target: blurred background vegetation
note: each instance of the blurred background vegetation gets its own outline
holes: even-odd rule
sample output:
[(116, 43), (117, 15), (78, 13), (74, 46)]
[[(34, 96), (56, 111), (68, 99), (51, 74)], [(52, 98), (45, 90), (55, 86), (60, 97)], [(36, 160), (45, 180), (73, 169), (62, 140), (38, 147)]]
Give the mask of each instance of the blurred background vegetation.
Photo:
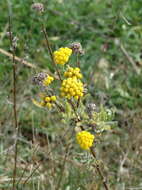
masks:
[[(60, 139), (65, 127), (57, 125), (59, 118), (51, 112), (47, 112), (35, 107), (32, 103), (31, 99), (37, 92), (31, 81), (33, 75), (42, 69), (48, 69), (53, 70), (47, 50), (44, 36), (41, 30), (41, 21), (46, 27), (52, 47), (54, 50), (62, 46), (67, 46), (74, 41), (80, 42), (85, 50), (85, 54), (80, 59), (84, 80), (89, 86), (88, 90), (91, 95), (90, 101), (97, 105), (102, 104), (106, 107), (116, 109), (115, 119), (119, 124), (110, 134), (105, 134), (102, 142), (98, 144), (96, 150), (99, 157), (104, 163), (103, 169), (111, 188), (119, 190), (137, 188), (142, 189), (142, 108), (142, 75), (141, 71), (142, 65), (142, 15), (141, 0), (74, 0), (70, 1), (64, 0), (41, 0), (45, 7), (45, 11), (42, 17), (39, 18), (36, 13), (31, 10), (32, 0), (0, 0), (0, 48), (10, 53), (10, 45), (9, 40), (6, 34), (8, 31), (8, 13), (12, 12), (12, 21), (13, 35), (18, 37), (16, 53), (17, 56), (32, 63), (41, 69), (36, 70), (25, 66), (21, 63), (17, 63), (17, 91), (18, 113), (18, 119), (20, 130), (18, 157), (19, 177), (27, 163), (30, 164), (25, 173), (25, 178), (29, 174), (38, 162), (38, 160), (43, 160), (43, 165), (35, 172), (33, 176), (26, 185), (26, 190), (31, 189), (53, 189), (60, 174), (60, 162), (63, 158), (65, 148), (63, 146), (65, 139)], [(9, 58), (0, 52), (0, 157), (0, 189), (7, 189), (11, 187), (11, 179), (14, 160), (13, 156), (14, 152), (12, 146), (15, 137), (14, 133), (12, 107), (12, 63)], [(74, 143), (66, 167), (64, 177), (62, 180), (61, 189), (69, 190), (96, 189), (101, 189), (101, 183), (94, 170), (87, 166), (91, 158), (88, 158), (88, 154), (79, 149)], [(51, 160), (48, 160), (47, 151), (47, 136), (51, 142), (51, 147), (56, 144), (59, 139), (62, 145), (55, 149)], [(34, 150), (38, 143), (38, 148), (34, 153)], [(19, 184), (18, 189), (22, 189), (22, 185)]]

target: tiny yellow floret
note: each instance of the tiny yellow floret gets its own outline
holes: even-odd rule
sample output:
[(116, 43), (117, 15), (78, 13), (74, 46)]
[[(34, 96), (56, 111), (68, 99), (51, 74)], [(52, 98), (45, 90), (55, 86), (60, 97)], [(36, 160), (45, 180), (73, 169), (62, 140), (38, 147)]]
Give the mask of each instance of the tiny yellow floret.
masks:
[(45, 102), (50, 102), (51, 98), (47, 96), (46, 98), (45, 96)]
[(78, 132), (76, 135), (76, 139), (81, 148), (85, 150), (89, 150), (90, 147), (92, 147), (94, 140), (95, 136), (94, 138), (94, 134), (93, 136), (90, 132), (84, 131), (80, 131), (82, 132)]
[(52, 103), (56, 101), (56, 96), (46, 96), (44, 99), (45, 102), (48, 103)]
[(69, 58), (70, 57), (72, 53), (72, 49), (71, 49), (67, 47), (63, 48), (61, 48), (53, 53), (54, 60), (56, 64), (64, 65), (64, 64), (68, 62)]
[(51, 103), (47, 103), (46, 105), (49, 109), (53, 106), (52, 105)]
[(51, 96), (51, 101), (56, 101), (56, 96)]

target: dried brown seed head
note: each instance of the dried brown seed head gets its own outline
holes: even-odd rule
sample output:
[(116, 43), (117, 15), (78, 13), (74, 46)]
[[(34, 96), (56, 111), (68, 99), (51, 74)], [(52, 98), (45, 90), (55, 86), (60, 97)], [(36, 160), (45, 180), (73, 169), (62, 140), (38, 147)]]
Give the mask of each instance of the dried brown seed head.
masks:
[(42, 13), (40, 12), (44, 12), (44, 5), (41, 3), (33, 3), (31, 7), (32, 9), (36, 11)]
[(84, 54), (84, 52), (80, 43), (79, 42), (75, 42), (71, 44), (70, 47), (74, 53), (79, 54)]
[(42, 73), (38, 73), (38, 74), (34, 76), (32, 80), (34, 84), (41, 85), (42, 85), (42, 81), (48, 76), (47, 73), (41, 72)]

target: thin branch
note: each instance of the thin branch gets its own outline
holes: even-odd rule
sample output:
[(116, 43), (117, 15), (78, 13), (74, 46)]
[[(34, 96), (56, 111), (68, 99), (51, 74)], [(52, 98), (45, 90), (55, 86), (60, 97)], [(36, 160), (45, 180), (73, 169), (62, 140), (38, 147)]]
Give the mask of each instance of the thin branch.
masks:
[(69, 152), (69, 145), (71, 144), (68, 144), (66, 148), (65, 155), (63, 161), (63, 163), (61, 167), (61, 171), (59, 179), (55, 190), (61, 189), (60, 188), (60, 187), (63, 176), (65, 168), (65, 166)]
[(12, 54), (13, 70), (13, 107), (14, 119), (14, 123), (16, 135), (15, 146), (14, 164), (13, 177), (13, 187), (12, 189), (14, 190), (15, 188), (15, 183), (17, 172), (17, 162), (18, 146), (18, 140), (19, 128), (17, 118), (17, 104), (16, 91), (17, 93), (16, 85), (16, 81), (17, 79), (16, 74), (16, 70), (15, 55), (15, 47), (13, 43), (12, 29), (11, 26), (12, 28), (11, 23), (11, 18), (9, 14), (9, 37), (11, 45), (12, 50)]
[[(100, 175), (101, 178), (104, 186), (106, 190), (109, 190), (108, 185), (107, 185), (105, 177), (104, 177), (99, 165), (100, 164), (95, 163), (97, 164), (93, 165), (97, 170), (99, 175)], [(96, 161), (97, 161), (96, 155), (94, 150), (91, 146), (90, 150), (92, 154)]]
[[(42, 70), (42, 71), (47, 73), (57, 79), (58, 79), (58, 77), (51, 73), (48, 68), (46, 69), (42, 69), (39, 67), (25, 60), (24, 59), (17, 56), (15, 56), (15, 62), (18, 62), (23, 64), (28, 67), (33, 69), (37, 69)], [(10, 53), (6, 51), (1, 48), (0, 49), (0, 53), (10, 58), (11, 59), (13, 59), (13, 54)]]
[(77, 121), (80, 121), (80, 118), (77, 112), (76, 111), (75, 105), (73, 103), (69, 98), (68, 102), (71, 106), (73, 111), (74, 111), (75, 116), (76, 114)]
[(40, 161), (39, 163), (34, 169), (31, 174), (27, 177), (23, 184), (23, 187), (33, 175), (38, 168), (40, 167), (41, 163)]
[(136, 65), (134, 60), (133, 59), (129, 54), (121, 42), (120, 47), (120, 48), (123, 53), (126, 57), (127, 59), (132, 65), (136, 73), (139, 74), (140, 73), (139, 70)]
[(79, 68), (80, 68), (80, 64), (79, 57), (79, 53), (77, 53), (76, 58), (76, 63)]
[[(29, 67), (36, 69), (37, 67), (37, 66), (33, 64), (28, 62), (23, 59), (16, 56), (14, 57), (15, 61), (19, 62)], [(13, 54), (10, 53), (0, 48), (0, 53), (7, 56), (11, 59), (13, 59)]]
[[(23, 184), (24, 186), (26, 184), (33, 175), (41, 165), (42, 162), (38, 162), (40, 163), (35, 167), (31, 173), (25, 180)], [(60, 143), (56, 143), (58, 144), (55, 144), (53, 148), (47, 153), (47, 154), (49, 158), (50, 154), (54, 151), (52, 150), (56, 150), (54, 149), (60, 145)], [(68, 130), (61, 138), (62, 139), (66, 134), (67, 136), (67, 132), (69, 132)]]
[[(26, 164), (21, 176), (18, 181), (16, 185), (18, 187), (19, 184), (23, 178), (24, 175), (29, 165), (28, 161), (27, 164)], [(38, 145), (34, 150), (32, 154), (33, 156), (36, 151), (38, 147)]]
[(56, 102), (55, 103), (55, 104), (59, 110), (59, 111), (64, 113), (65, 111), (65, 109), (60, 105)]
[(61, 75), (58, 69), (54, 60), (53, 53), (48, 39), (49, 39), (48, 35), (44, 26), (43, 24), (42, 26), (42, 30), (44, 34), (46, 41), (47, 46), (51, 59), (52, 62), (54, 67), (55, 67), (55, 69), (61, 82), (62, 82)]

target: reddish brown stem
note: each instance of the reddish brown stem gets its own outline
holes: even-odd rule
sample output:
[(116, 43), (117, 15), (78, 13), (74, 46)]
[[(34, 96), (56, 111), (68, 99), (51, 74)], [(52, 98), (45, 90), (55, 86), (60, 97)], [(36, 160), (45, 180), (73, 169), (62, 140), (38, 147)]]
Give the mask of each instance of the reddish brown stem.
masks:
[(13, 187), (12, 189), (14, 190), (15, 188), (15, 182), (17, 171), (17, 162), (18, 146), (17, 139), (18, 135), (19, 127), (18, 129), (17, 113), (17, 109), (16, 94), (16, 70), (15, 55), (15, 47), (13, 43), (12, 31), (11, 26), (11, 19), (9, 15), (9, 37), (11, 45), (12, 50), (12, 54), (13, 70), (13, 106), (14, 120), (14, 124), (16, 132), (15, 148), (14, 163), (13, 178)]
[(53, 53), (48, 39), (49, 39), (48, 35), (44, 26), (45, 25), (42, 25), (42, 29), (45, 37), (48, 50), (52, 61), (53, 65), (54, 66), (60, 80), (62, 82), (61, 76), (59, 71), (54, 60)]
[[(106, 190), (109, 190), (108, 186), (106, 182), (106, 180), (102, 173), (102, 172), (98, 163), (94, 164), (96, 165), (92, 165), (97, 169), (97, 171), (101, 178), (104, 186)], [(90, 150), (92, 154), (96, 161), (97, 161), (97, 160), (95, 152), (91, 146)]]

